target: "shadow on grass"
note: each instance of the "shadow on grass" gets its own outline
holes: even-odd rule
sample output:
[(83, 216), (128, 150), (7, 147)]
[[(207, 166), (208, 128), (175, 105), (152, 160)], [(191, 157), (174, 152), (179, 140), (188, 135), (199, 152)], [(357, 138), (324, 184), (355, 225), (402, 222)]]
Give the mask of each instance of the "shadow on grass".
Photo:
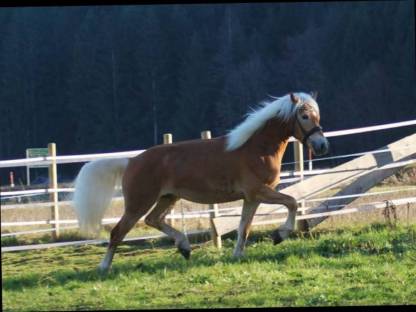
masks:
[[(226, 264), (237, 264), (259, 262), (273, 262), (284, 264), (287, 258), (291, 256), (306, 259), (312, 255), (324, 257), (345, 257), (352, 253), (358, 253), (364, 255), (379, 255), (389, 253), (399, 256), (408, 250), (414, 249), (415, 236), (408, 231), (416, 231), (414, 226), (408, 229), (401, 228), (391, 231), (384, 225), (373, 225), (359, 230), (361, 236), (348, 230), (313, 232), (309, 234), (294, 233), (291, 239), (277, 246), (273, 246), (269, 237), (272, 232), (266, 231), (256, 233), (251, 236), (247, 256), (241, 259), (234, 259), (231, 254), (235, 241), (235, 234), (231, 234), (224, 237), (224, 248), (220, 251), (213, 248), (206, 248), (202, 250), (194, 249), (189, 261), (184, 260), (172, 247), (172, 241), (166, 238), (147, 242), (133, 243), (126, 244), (120, 247), (116, 255), (112, 270), (106, 275), (101, 274), (95, 269), (76, 270), (64, 269), (46, 274), (30, 273), (23, 276), (3, 277), (2, 286), (4, 290), (18, 291), (24, 288), (31, 288), (41, 286), (64, 286), (71, 282), (91, 282), (117, 279), (122, 275), (128, 275), (134, 272), (153, 275), (157, 278), (163, 278), (163, 273), (167, 271), (175, 271), (186, 274), (189, 269), (197, 267), (207, 267), (212, 266), (219, 262)], [(170, 249), (172, 254), (162, 250), (164, 257), (146, 257), (140, 260), (140, 256), (160, 253), (162, 249)], [(127, 261), (117, 263), (117, 255), (125, 259), (129, 256), (137, 256), (137, 262)], [(88, 249), (79, 248), (74, 251), (88, 253)], [(103, 247), (103, 256), (106, 251)]]
[[(58, 242), (67, 242), (79, 240), (89, 239), (82, 235), (77, 231), (69, 231), (67, 232), (61, 233), (58, 239), (53, 239), (50, 234), (46, 234), (36, 237), (27, 237), (23, 235), (23, 238), (19, 238), (15, 236), (5, 237), (1, 237), (1, 247), (18, 246), (24, 245), (39, 244), (44, 244)], [(4, 233), (8, 233), (6, 230)]]

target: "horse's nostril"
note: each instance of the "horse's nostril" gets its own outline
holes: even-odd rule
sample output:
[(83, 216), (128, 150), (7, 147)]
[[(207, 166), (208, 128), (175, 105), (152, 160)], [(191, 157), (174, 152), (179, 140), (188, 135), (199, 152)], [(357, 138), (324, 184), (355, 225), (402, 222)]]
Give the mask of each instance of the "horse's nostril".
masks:
[(320, 149), (323, 150), (325, 149), (325, 143), (322, 142), (320, 146)]

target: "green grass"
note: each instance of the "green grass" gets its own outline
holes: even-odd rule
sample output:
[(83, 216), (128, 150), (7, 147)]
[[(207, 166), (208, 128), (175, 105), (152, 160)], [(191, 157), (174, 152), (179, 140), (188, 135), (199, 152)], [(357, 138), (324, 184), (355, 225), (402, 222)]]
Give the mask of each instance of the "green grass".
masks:
[(2, 283), (3, 309), (9, 311), (127, 309), (251, 307), (359, 305), (416, 304), (416, 225), (391, 228), (380, 223), (370, 226), (340, 229), (336, 231), (313, 231), (311, 235), (302, 236), (296, 235), (279, 245), (274, 246), (269, 238), (270, 232), (257, 232), (252, 234), (244, 259), (236, 260), (231, 257), (235, 239), (227, 238), (221, 251), (208, 244), (195, 246), (190, 261), (184, 260), (171, 245), (167, 246), (159, 240), (139, 245), (121, 245), (114, 259), (112, 271), (105, 277), (96, 272), (96, 267), (105, 253), (105, 246), (64, 247), (47, 250), (2, 254)]

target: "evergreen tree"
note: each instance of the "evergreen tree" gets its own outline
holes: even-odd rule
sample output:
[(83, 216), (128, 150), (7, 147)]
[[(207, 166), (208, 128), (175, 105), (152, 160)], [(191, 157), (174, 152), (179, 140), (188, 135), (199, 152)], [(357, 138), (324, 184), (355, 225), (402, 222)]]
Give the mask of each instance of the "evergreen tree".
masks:
[[(416, 99), (414, 11), (413, 1), (393, 1), (304, 3), (264, 3), (173, 5), (127, 5), (115, 6), (27, 7), (5, 8), (0, 11), (0, 118), (2, 129), (0, 140), (1, 159), (20, 158), (27, 147), (41, 147), (55, 140), (60, 154), (73, 154), (147, 148), (162, 141), (162, 133), (172, 132), (175, 140), (198, 138), (202, 130), (210, 129), (215, 136), (224, 134), (244, 118), (245, 113), (270, 95), (279, 96), (291, 91), (318, 91), (322, 122), (326, 129), (339, 129), (415, 118), (414, 103)], [(363, 135), (330, 139), (332, 154), (339, 154), (375, 148), (409, 133), (412, 128), (394, 130), (382, 135)], [(1, 183), (7, 179), (8, 170), (1, 169)]]

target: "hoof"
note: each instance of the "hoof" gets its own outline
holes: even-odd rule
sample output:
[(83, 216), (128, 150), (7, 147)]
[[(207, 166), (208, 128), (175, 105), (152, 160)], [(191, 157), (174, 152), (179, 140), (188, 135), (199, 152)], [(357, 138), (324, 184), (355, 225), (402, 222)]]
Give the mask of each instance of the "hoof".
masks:
[(276, 245), (282, 242), (283, 240), (283, 239), (279, 233), (279, 231), (277, 230), (272, 233), (272, 237), (274, 245)]
[(189, 260), (190, 258), (191, 251), (187, 249), (178, 248), (178, 250), (186, 260)]

